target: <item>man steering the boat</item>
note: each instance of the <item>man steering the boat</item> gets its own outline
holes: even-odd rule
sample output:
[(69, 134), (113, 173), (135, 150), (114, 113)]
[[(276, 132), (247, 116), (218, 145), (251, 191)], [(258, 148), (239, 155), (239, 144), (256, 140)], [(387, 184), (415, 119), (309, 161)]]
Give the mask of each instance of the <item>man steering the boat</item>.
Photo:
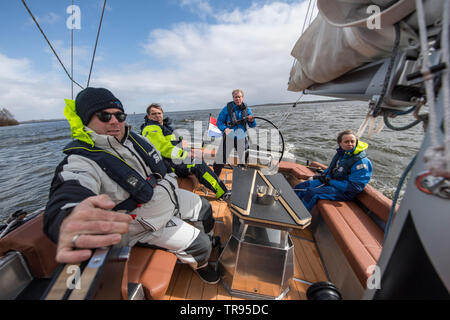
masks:
[(329, 166), (323, 173), (316, 175), (310, 180), (298, 184), (293, 188), (306, 207), (310, 212), (319, 199), (324, 199), (342, 201), (352, 200), (357, 194), (361, 192), (370, 180), (372, 172), (372, 163), (368, 158), (365, 151), (368, 147), (368, 144), (357, 139), (356, 133), (351, 130), (346, 130), (338, 133), (337, 142), (339, 147)]
[(75, 101), (67, 99), (64, 113), (71, 126), (73, 141), (66, 146), (63, 151), (67, 156), (56, 168), (44, 217), (44, 231), (57, 245), (56, 261), (64, 263), (77, 263), (88, 259), (92, 253), (92, 249), (116, 244), (121, 240), (121, 235), (128, 233), (130, 246), (140, 243), (148, 244), (163, 248), (175, 254), (181, 262), (189, 264), (206, 283), (218, 283), (219, 275), (208, 262), (212, 249), (212, 232), (214, 225), (211, 206), (208, 201), (191, 192), (178, 188), (176, 175), (168, 172), (159, 152), (147, 139), (131, 131), (131, 127), (125, 123), (126, 115), (122, 104), (108, 89), (87, 87), (78, 94)]
[(230, 153), (235, 149), (236, 149), (239, 159), (239, 163), (245, 163), (247, 158), (248, 142), (246, 135), (247, 126), (252, 128), (256, 127), (256, 122), (254, 119), (251, 109), (246, 106), (244, 102), (244, 92), (240, 89), (236, 89), (232, 91), (233, 101), (229, 102), (221, 111), (217, 119), (217, 127), (223, 132), (222, 140), (219, 146), (213, 166), (214, 171), (218, 177), (219, 176), (223, 168)]
[(141, 126), (141, 134), (149, 140), (152, 144), (161, 154), (168, 169), (179, 177), (186, 177), (193, 173), (201, 183), (216, 194), (216, 198), (221, 199), (225, 199), (229, 197), (230, 193), (222, 181), (209, 167), (204, 161), (192, 158), (190, 153), (177, 146), (183, 143), (182, 138), (177, 138), (168, 118), (164, 119), (163, 109), (159, 104), (153, 103), (146, 110), (145, 122)]

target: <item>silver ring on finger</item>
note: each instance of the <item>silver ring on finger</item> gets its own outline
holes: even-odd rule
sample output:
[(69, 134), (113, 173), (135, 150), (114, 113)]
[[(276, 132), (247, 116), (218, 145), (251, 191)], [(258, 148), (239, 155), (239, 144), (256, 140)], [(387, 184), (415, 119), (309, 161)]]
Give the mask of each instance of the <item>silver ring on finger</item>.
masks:
[(72, 246), (75, 250), (77, 248), (76, 243), (77, 239), (82, 235), (80, 234), (78, 234), (74, 236), (71, 241), (72, 245)]

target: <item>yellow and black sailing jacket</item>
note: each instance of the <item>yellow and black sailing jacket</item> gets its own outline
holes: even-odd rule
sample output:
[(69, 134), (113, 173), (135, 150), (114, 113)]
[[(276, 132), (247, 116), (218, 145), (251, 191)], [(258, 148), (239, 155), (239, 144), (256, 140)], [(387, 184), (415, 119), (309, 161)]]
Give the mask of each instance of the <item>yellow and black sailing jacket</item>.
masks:
[(161, 154), (164, 158), (184, 160), (187, 157), (188, 153), (181, 148), (177, 147), (177, 144), (180, 142), (173, 133), (173, 129), (169, 126), (165, 124), (161, 125), (155, 121), (146, 119), (145, 124), (141, 126), (142, 131), (141, 135), (147, 138)]

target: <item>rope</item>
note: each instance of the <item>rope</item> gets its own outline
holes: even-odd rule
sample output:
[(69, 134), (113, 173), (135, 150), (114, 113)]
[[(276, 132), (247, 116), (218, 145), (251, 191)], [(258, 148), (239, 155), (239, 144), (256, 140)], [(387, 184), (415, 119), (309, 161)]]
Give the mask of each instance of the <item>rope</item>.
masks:
[[(413, 127), (422, 122), (427, 123), (428, 119), (428, 115), (419, 115), (418, 113), (421, 108), (423, 104), (422, 98), (418, 103), (418, 104), (407, 110), (402, 112), (400, 112), (392, 110), (391, 111), (385, 110), (383, 116), (383, 118), (384, 122), (389, 129), (396, 131), (401, 131), (409, 129)], [(409, 124), (402, 127), (396, 127), (391, 124), (389, 120), (389, 113), (396, 115), (405, 115), (410, 113), (414, 110), (414, 116), (417, 120)]]
[(71, 81), (77, 85), (82, 89), (84, 89), (83, 87), (74, 80), (73, 79), (67, 70), (53, 47), (45, 34), (37, 21), (31, 11), (28, 7), (25, 1), (26, 0), (22, 0), (22, 2), (28, 12), (37, 26), (41, 33), (53, 52), (60, 64)]
[(450, 92), (449, 69), (450, 65), (449, 48), (449, 32), (448, 30), (450, 26), (450, 2), (446, 0), (444, 4), (443, 23), (443, 28), (441, 40), (442, 61), (446, 66), (442, 73), (443, 104), (444, 108), (444, 131), (445, 135), (444, 140), (445, 151), (446, 161), (446, 170), (450, 172)]
[(397, 24), (394, 25), (395, 31), (395, 40), (392, 54), (390, 60), (387, 72), (386, 73), (383, 85), (382, 91), (372, 113), (374, 117), (376, 117), (382, 113), (381, 105), (384, 99), (390, 80), (391, 80), (392, 72), (395, 60), (396, 57), (398, 52), (400, 41), (400, 26)]
[(399, 196), (401, 190), (404, 182), (409, 172), (413, 166), (417, 158), (417, 153), (412, 160), (410, 162), (403, 173), (399, 181), (394, 197), (392, 205), (390, 211), (387, 223), (386, 224), (384, 236), (384, 242), (385, 242), (393, 219), (394, 213)]
[(97, 34), (94, 50), (91, 62), (89, 75), (87, 83), (87, 87), (89, 87), (90, 80), (93, 67), (93, 65), (96, 53), (96, 50), (98, 42), (99, 36), (101, 29), (104, 13), (106, 5), (106, 0), (104, 0), (104, 2), (101, 16)]
[[(422, 62), (421, 73), (425, 83), (427, 101), (429, 104), (429, 121), (430, 147), (424, 152), (424, 159), (427, 169), (433, 172), (439, 172), (446, 171), (445, 167), (446, 163), (445, 146), (439, 144), (438, 135), (439, 130), (435, 102), (434, 82), (432, 73), (430, 67), (428, 40), (426, 29), (425, 15), (422, 0), (416, 0), (416, 5), (418, 17), (420, 35)], [(448, 105), (444, 104), (443, 108), (448, 108)], [(444, 9), (444, 17), (447, 15)], [(450, 168), (447, 167), (447, 171), (450, 171)], [(444, 95), (446, 95), (445, 91), (444, 87)], [(448, 33), (446, 31), (447, 36), (448, 38)]]
[[(73, 49), (74, 39), (74, 29), (72, 26), (71, 31), (71, 76), (73, 79), (73, 61), (74, 53)], [(71, 98), (73, 101), (74, 92), (74, 88), (72, 80), (71, 82)], [(74, 0), (72, 0), (72, 16), (74, 13)]]
[(384, 112), (383, 117), (384, 122), (387, 127), (392, 130), (397, 131), (403, 131), (412, 128), (423, 121), (428, 117), (424, 117), (420, 119), (418, 119), (411, 123), (402, 127), (396, 127), (392, 125), (389, 121), (388, 112)]
[(424, 10), (422, 0), (416, 0), (416, 6), (418, 15), (419, 29), (420, 33), (421, 53), (423, 59), (422, 64), (421, 72), (425, 81), (427, 101), (429, 103), (430, 111), (429, 109), (430, 119), (430, 131), (431, 143), (432, 147), (438, 146), (437, 125), (435, 109), (434, 101), (435, 99), (433, 87), (433, 79), (430, 73), (430, 63), (428, 54), (429, 52), (425, 18), (424, 14)]
[(287, 112), (283, 115), (282, 116), (278, 122), (276, 126), (278, 128), (286, 121), (291, 114), (293, 110), (296, 106), (297, 104), (303, 96), (304, 93), (302, 92), (300, 96), (296, 102), (289, 108)]

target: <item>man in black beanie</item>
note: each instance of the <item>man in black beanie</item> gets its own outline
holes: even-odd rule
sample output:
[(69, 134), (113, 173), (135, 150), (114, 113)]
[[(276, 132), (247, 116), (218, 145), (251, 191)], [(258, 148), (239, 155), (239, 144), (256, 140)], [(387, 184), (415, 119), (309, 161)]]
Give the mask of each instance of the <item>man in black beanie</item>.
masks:
[[(44, 217), (44, 231), (57, 245), (56, 261), (66, 263), (76, 263), (89, 259), (94, 248), (116, 244), (121, 240), (121, 235), (128, 233), (130, 247), (139, 242), (164, 248), (175, 254), (180, 261), (190, 265), (203, 281), (216, 284), (219, 280), (219, 275), (208, 262), (212, 249), (211, 241), (214, 224), (211, 206), (208, 201), (191, 192), (178, 188), (176, 174), (168, 174), (161, 155), (147, 139), (131, 131), (130, 126), (125, 123), (126, 116), (122, 104), (109, 90), (102, 88), (86, 88), (77, 95), (75, 102), (75, 110), (84, 125), (84, 133), (64, 148), (66, 158), (60, 163), (55, 172)], [(72, 127), (80, 122), (67, 118)], [(125, 210), (128, 214), (118, 213)]]
[(94, 114), (99, 111), (109, 108), (113, 108), (120, 109), (123, 113), (124, 111), (122, 104), (109, 90), (102, 88), (96, 88), (88, 87), (77, 94), (75, 102), (76, 112), (81, 119), (84, 125), (88, 125), (89, 122)]

